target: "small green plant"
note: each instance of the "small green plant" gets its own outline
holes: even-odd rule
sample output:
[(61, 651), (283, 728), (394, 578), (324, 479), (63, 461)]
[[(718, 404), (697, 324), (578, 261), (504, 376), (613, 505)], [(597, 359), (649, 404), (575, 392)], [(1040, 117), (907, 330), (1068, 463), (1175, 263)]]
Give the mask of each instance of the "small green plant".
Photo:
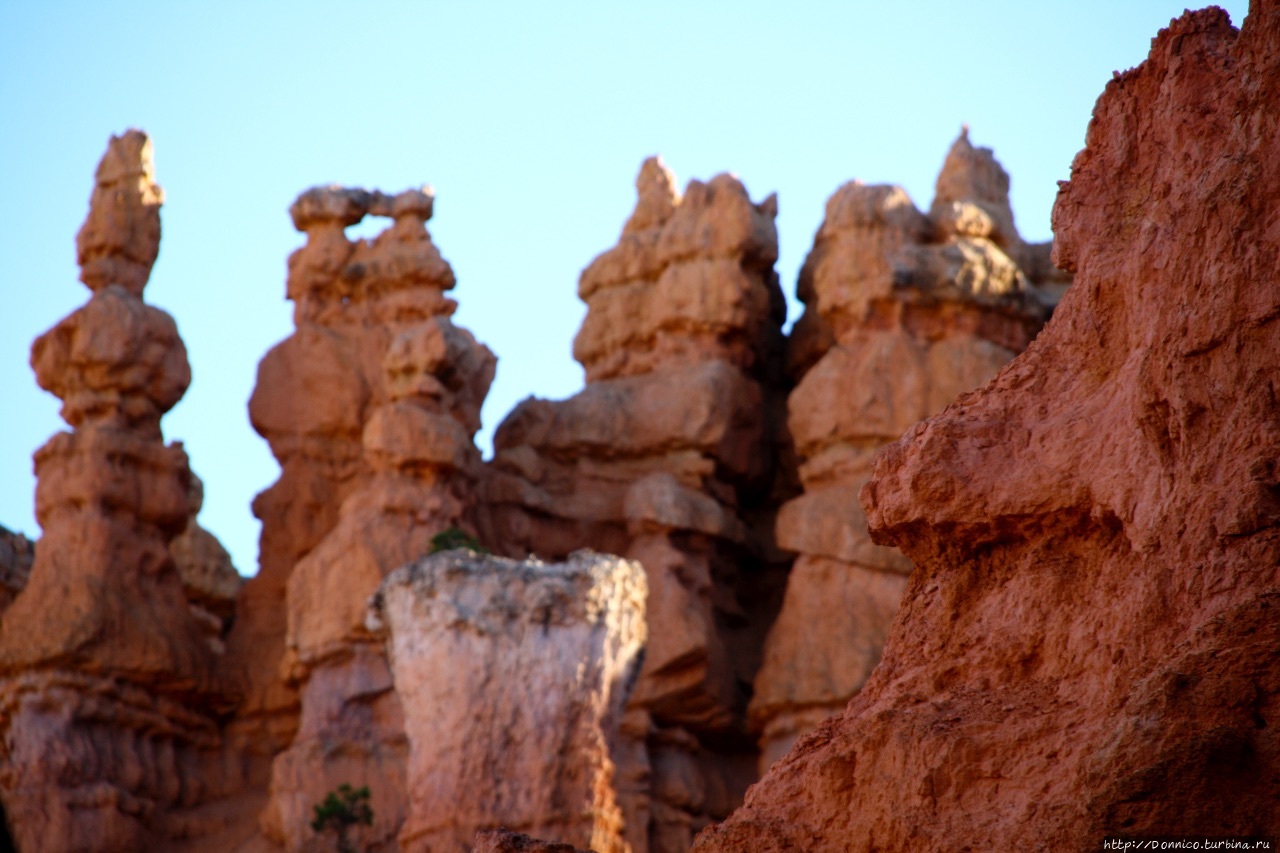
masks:
[(316, 833), (333, 833), (336, 838), (337, 850), (341, 853), (356, 853), (356, 849), (353, 845), (349, 836), (351, 829), (357, 825), (372, 826), (373, 813), (369, 803), (370, 791), (367, 785), (354, 790), (349, 784), (342, 784), (335, 791), (331, 791), (321, 804), (314, 806), (315, 816), (310, 826)]
[(482, 554), (491, 553), (483, 547), (473, 535), (457, 527), (450, 527), (433, 536), (430, 542), (429, 554), (434, 554), (439, 552), (463, 548)]

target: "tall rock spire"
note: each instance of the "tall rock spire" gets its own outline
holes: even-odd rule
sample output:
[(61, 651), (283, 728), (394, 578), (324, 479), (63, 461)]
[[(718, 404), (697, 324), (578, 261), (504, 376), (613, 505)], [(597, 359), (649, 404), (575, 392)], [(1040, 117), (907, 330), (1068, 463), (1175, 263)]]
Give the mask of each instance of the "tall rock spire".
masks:
[(30, 359), (40, 385), (63, 400), (62, 415), (74, 431), (58, 433), (36, 452), (36, 512), (43, 531), (28, 583), (0, 622), (0, 725), (4, 754), (0, 781), (8, 820), (20, 849), (143, 849), (156, 838), (148, 817), (158, 808), (191, 803), (204, 783), (190, 755), (217, 746), (217, 726), (201, 709), (217, 705), (212, 674), (213, 652), (189, 606), (167, 545), (188, 525), (190, 471), (181, 444), (164, 445), (159, 418), (181, 398), (191, 379), (186, 353), (172, 317), (141, 299), (158, 248), (160, 189), (154, 182), (150, 141), (136, 129), (112, 139), (98, 169), (88, 217), (76, 241), (84, 282), (94, 292), (89, 302), (35, 341)]

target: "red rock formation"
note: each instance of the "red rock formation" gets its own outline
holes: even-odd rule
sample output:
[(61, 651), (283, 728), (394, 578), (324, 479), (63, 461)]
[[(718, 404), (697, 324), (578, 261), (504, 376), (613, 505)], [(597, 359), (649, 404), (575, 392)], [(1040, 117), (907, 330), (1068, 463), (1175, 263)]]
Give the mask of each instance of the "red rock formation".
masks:
[(34, 543), (23, 535), (0, 526), (0, 614), (11, 603), (26, 585), (34, 558)]
[[(381, 643), (364, 628), (365, 603), (387, 573), (428, 552), (434, 535), (463, 523), (473, 500), (480, 459), (472, 440), (497, 361), (490, 352), (448, 319), (457, 304), (443, 296), (455, 279), (424, 228), (432, 209), (432, 195), (414, 190), (392, 196), (326, 187), (304, 193), (292, 209), (296, 225), (308, 233), (308, 244), (291, 259), (290, 291), (298, 301), (299, 332), (265, 359), (251, 409), (257, 427), (269, 437), (286, 473), (261, 501), (298, 500), (297, 483), (309, 482), (305, 496), (346, 494), (331, 528), (303, 554), (303, 546), (321, 526), (312, 517), (302, 529), (264, 526), (264, 555), (269, 540), (282, 544), (280, 553), (302, 555), (287, 577), (285, 655), (278, 673), (301, 690), (299, 728), (288, 748), (273, 759), (270, 805), (262, 817), (265, 834), (294, 851), (311, 840), (312, 807), (342, 783), (370, 787), (375, 823), (368, 841), (377, 845), (394, 837), (406, 815), (404, 772), (407, 749), (400, 701), (393, 688)], [(340, 229), (368, 214), (394, 217), (394, 223), (373, 241), (348, 242)], [(312, 396), (325, 396), (325, 407), (294, 420)], [(362, 454), (359, 461), (348, 458), (353, 440)], [(322, 466), (325, 452), (339, 464)], [(342, 411), (327, 406), (341, 400)]]
[(937, 412), (959, 394), (984, 384), (1037, 334), (1052, 299), (1010, 257), (1037, 253), (1017, 236), (1008, 202), (1009, 179), (987, 148), (973, 148), (965, 130), (952, 146), (937, 182), (937, 195), (928, 217), (917, 210), (901, 188), (848, 183), (833, 195), (797, 288), (819, 319), (809, 326), (829, 330), (835, 342), (820, 354), (821, 343), (801, 335), (792, 352), (792, 366), (806, 371), (788, 400), (789, 430), (796, 447), (804, 493), (782, 507), (777, 520), (777, 543), (800, 555), (789, 578), (784, 607), (770, 633), (751, 705), (752, 722), (761, 732), (762, 771), (788, 750), (796, 738), (845, 706), (875, 667), (912, 565), (898, 550), (872, 544), (855, 497), (869, 476), (874, 453), (922, 418)]
[(408, 771), (409, 815), (397, 839), (402, 851), (467, 851), (478, 828), (503, 826), (609, 853), (627, 852), (614, 769), (625, 753), (643, 747), (619, 728), (645, 639), (645, 575), (639, 564), (587, 552), (574, 553), (567, 563), (518, 562), (459, 550), (433, 555), (395, 571), (382, 584), (370, 610), (371, 624), (386, 631), (396, 690), (405, 710), (405, 730), (410, 743)]
[(1280, 188), (1280, 3), (1255, 2), (1241, 32), (1216, 7), (1182, 16), (1154, 40), (1148, 61), (1109, 82), (1054, 210), (1057, 262), (1075, 273), (1075, 283), (1041, 336), (989, 386), (918, 426), (881, 456), (862, 497), (876, 541), (898, 545), (917, 563), (882, 663), (850, 706), (777, 764), (730, 821), (700, 838), (696, 850), (812, 850), (1097, 849), (1106, 834), (1276, 835), (1280, 828), (1280, 618), (1280, 407), (1276, 394), (1280, 356), (1280, 223), (1274, 203)]
[[(235, 671), (247, 697), (230, 732), (245, 752), (256, 756), (247, 773), (254, 784), (266, 784), (272, 756), (292, 742), (298, 725), (299, 701), (294, 685), (279, 677), (283, 663), (287, 584), (296, 564), (337, 525), (341, 504), (375, 476), (363, 444), (364, 426), (374, 409), (390, 401), (383, 362), (394, 334), (412, 324), (450, 315), (457, 305), (442, 294), (455, 285), (452, 271), (430, 240), (424, 226), (433, 209), (430, 192), (409, 192), (393, 197), (361, 190), (319, 187), (303, 193), (289, 210), (296, 227), (307, 234), (307, 243), (290, 256), (287, 295), (294, 303), (295, 334), (271, 350), (263, 359), (249, 409), (254, 428), (267, 439), (282, 470), (279, 480), (254, 500), (254, 513), (263, 521), (258, 574), (245, 584), (238, 605), (239, 616), (229, 639), (229, 670)], [(392, 216), (396, 223), (375, 241), (349, 241), (342, 230), (369, 215)], [(480, 400), (465, 402), (478, 412)]]
[(740, 182), (728, 175), (690, 184), (681, 198), (671, 174), (654, 158), (645, 163), (637, 180), (638, 204), (616, 247), (596, 258), (582, 275), (579, 292), (589, 309), (573, 349), (589, 380), (583, 391), (563, 403), (529, 399), (508, 416), (495, 435), (495, 457), (482, 488), (481, 538), (503, 554), (560, 559), (581, 546), (640, 560), (649, 575), (649, 641), (627, 728), (649, 742), (648, 752), (620, 770), (628, 819), (627, 840), (634, 850), (686, 850), (698, 826), (728, 813), (754, 776), (755, 751), (745, 727), (747, 689), (758, 665), (760, 643), (777, 607), (778, 575), (767, 562), (772, 519), (754, 529), (746, 521), (767, 499), (774, 455), (771, 417), (781, 353), (779, 328), (785, 311), (772, 267), (777, 255), (774, 198), (754, 205)]
[(83, 281), (94, 292), (91, 300), (34, 342), (31, 359), (40, 386), (63, 399), (62, 416), (75, 430), (57, 434), (35, 453), (37, 517), (44, 531), (27, 583), (0, 622), (0, 784), (8, 825), (20, 850), (146, 849), (166, 836), (167, 811), (194, 804), (212, 789), (201, 763), (218, 745), (217, 709), (226, 705), (213, 682), (214, 655), (188, 604), (167, 544), (187, 526), (190, 471), (181, 444), (164, 445), (159, 419), (185, 392), (190, 378), (185, 350), (170, 315), (141, 301), (141, 295), (158, 250), (160, 190), (154, 181), (149, 140), (139, 131), (112, 139), (97, 171), (89, 215), (77, 239)]

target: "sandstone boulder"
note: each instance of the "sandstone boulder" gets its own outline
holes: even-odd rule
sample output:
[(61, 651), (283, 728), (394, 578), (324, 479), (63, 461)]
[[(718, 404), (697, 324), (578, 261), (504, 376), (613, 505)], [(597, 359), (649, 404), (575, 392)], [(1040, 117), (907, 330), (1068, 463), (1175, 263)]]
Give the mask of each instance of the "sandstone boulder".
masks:
[(403, 851), (466, 851), (478, 828), (501, 826), (607, 853), (631, 849), (623, 841), (624, 818), (616, 768), (635, 747), (621, 723), (645, 642), (645, 575), (639, 564), (580, 551), (564, 563), (518, 562), (459, 550), (436, 554), (395, 571), (384, 580), (370, 609), (371, 626), (385, 631), (395, 687), (405, 710), (405, 729), (410, 745), (408, 768), (409, 815), (397, 839)]

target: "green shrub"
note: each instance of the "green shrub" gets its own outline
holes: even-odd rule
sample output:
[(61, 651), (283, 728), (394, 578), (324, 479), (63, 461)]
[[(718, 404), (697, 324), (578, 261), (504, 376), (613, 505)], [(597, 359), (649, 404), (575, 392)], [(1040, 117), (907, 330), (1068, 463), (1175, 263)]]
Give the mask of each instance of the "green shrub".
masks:
[(473, 535), (457, 527), (450, 527), (433, 536), (430, 542), (429, 554), (463, 548), (482, 554), (491, 553), (483, 547)]
[(318, 833), (334, 833), (339, 853), (357, 853), (349, 837), (351, 828), (358, 825), (372, 826), (373, 813), (369, 803), (370, 791), (367, 785), (355, 790), (349, 784), (341, 784), (336, 791), (331, 791), (320, 805), (314, 806), (315, 816), (311, 824), (312, 829)]

